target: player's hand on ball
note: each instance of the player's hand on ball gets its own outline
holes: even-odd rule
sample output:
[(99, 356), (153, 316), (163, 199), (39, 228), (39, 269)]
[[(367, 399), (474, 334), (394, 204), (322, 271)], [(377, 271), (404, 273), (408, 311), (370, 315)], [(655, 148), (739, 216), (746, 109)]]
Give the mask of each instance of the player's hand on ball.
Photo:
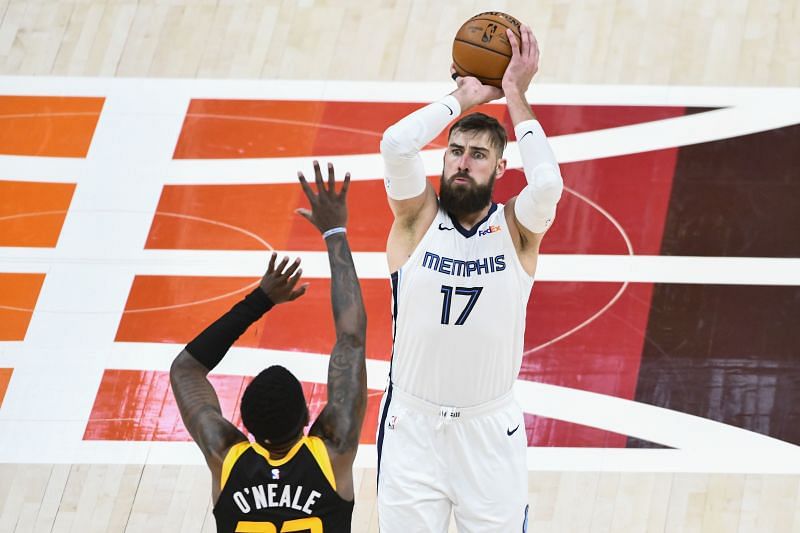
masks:
[(538, 69), (539, 57), (539, 48), (538, 43), (530, 27), (523, 24), (520, 29), (521, 37), (521, 43), (510, 29), (506, 31), (512, 50), (512, 57), (502, 79), (503, 92), (515, 91), (522, 93), (526, 91)]
[(276, 266), (277, 252), (272, 252), (269, 262), (267, 271), (262, 278), (260, 282), (260, 287), (273, 303), (277, 304), (297, 299), (305, 293), (309, 284), (305, 283), (298, 287), (297, 284), (302, 274), (299, 258), (295, 259), (292, 263), (287, 266), (289, 262), (289, 258), (284, 256)]
[(298, 177), (304, 192), (310, 203), (311, 209), (298, 208), (295, 212), (307, 219), (322, 233), (333, 228), (346, 226), (348, 217), (346, 199), (350, 181), (350, 172), (346, 173), (340, 192), (336, 193), (335, 184), (334, 168), (330, 162), (327, 166), (328, 172), (327, 187), (323, 179), (318, 161), (313, 161), (317, 191), (316, 195), (306, 180), (302, 172), (298, 172)]
[(458, 76), (454, 65), (451, 65), (451, 75), (456, 82), (458, 87), (452, 94), (458, 99), (462, 109), (462, 113), (467, 111), (471, 107), (499, 99), (503, 97), (503, 91), (499, 88), (481, 83), (476, 77), (468, 76)]

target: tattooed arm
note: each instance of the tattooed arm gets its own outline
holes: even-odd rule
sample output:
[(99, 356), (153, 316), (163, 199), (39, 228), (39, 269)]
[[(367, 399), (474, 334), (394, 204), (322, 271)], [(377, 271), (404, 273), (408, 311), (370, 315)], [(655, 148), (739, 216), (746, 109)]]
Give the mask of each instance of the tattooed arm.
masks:
[(212, 473), (212, 490), (215, 503), (218, 497), (223, 460), (230, 447), (238, 442), (246, 441), (247, 437), (222, 415), (217, 394), (207, 378), (208, 374), (222, 359), (239, 336), (275, 304), (294, 300), (305, 292), (307, 283), (295, 288), (303, 270), (299, 268), (299, 258), (286, 268), (289, 259), (285, 257), (276, 267), (275, 262), (277, 256), (274, 252), (270, 259), (268, 268), (258, 287), (209, 326), (185, 347), (173, 362), (170, 371), (171, 383), (185, 427), (201, 450)]
[(246, 436), (222, 415), (217, 394), (207, 378), (209, 370), (185, 349), (173, 361), (170, 371), (171, 383), (184, 424), (195, 442), (201, 450), (212, 473), (212, 496), (215, 503), (219, 495), (220, 477), (223, 461), (228, 449), (235, 444), (247, 440)]
[[(323, 439), (329, 452), (337, 484), (337, 492), (347, 500), (353, 500), (352, 464), (356, 454), (367, 401), (365, 353), (366, 317), (360, 288), (346, 234), (341, 232), (330, 234), (325, 238), (331, 272), (331, 294), (336, 336), (336, 341), (331, 354), (328, 371), (328, 402), (309, 432)], [(323, 234), (335, 228), (344, 228), (347, 221), (346, 196), (349, 185), (350, 174), (346, 174), (341, 192), (336, 194), (333, 165), (328, 164), (328, 185), (324, 184), (318, 163), (314, 162), (315, 175), (318, 194), (314, 193), (300, 172), (299, 179), (312, 206), (312, 210), (302, 209), (297, 211), (314, 224)]]

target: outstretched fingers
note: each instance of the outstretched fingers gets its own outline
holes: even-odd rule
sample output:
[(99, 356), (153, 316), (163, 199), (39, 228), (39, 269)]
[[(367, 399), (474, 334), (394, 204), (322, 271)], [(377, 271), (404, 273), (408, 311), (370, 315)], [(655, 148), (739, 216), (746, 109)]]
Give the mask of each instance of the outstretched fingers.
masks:
[(507, 29), (506, 31), (512, 50), (512, 57), (516, 57), (521, 55), (520, 49), (520, 45), (515, 33), (511, 29)]
[(529, 27), (523, 24), (520, 29), (521, 37), (521, 47), (520, 51), (524, 58), (527, 59), (531, 56), (531, 32)]
[(282, 276), (289, 259), (288, 256), (284, 256), (274, 269), (274, 271), (277, 275), (278, 276)]
[(296, 299), (305, 294), (310, 284), (308, 283), (304, 283), (298, 288), (293, 290), (290, 295), (288, 299), (290, 301), (296, 300)]
[(329, 162), (327, 165), (328, 175), (328, 192), (334, 195), (335, 191), (335, 174), (333, 164)]
[(318, 194), (321, 194), (324, 189), (325, 191), (324, 183), (319, 163), (317, 160), (313, 160), (313, 164), (315, 175), (315, 180), (317, 187)]
[(268, 274), (274, 272), (275, 266), (275, 262), (277, 257), (277, 253), (273, 251), (270, 256), (267, 272)]
[(348, 171), (345, 175), (341, 189), (339, 194), (339, 198), (345, 199), (350, 185), (351, 175)]
[(297, 272), (301, 262), (300, 258), (296, 258), (289, 266), (288, 269), (281, 274), (284, 277), (288, 278)]
[(304, 175), (301, 171), (298, 171), (297, 175), (302, 188), (307, 197), (310, 201), (316, 196), (307, 181)]

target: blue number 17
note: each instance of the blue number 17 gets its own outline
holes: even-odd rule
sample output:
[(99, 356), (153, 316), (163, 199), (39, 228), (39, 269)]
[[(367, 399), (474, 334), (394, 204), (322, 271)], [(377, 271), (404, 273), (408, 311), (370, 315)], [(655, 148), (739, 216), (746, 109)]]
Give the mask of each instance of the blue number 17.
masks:
[(449, 324), (451, 303), (454, 291), (456, 295), (462, 295), (469, 296), (469, 300), (454, 324), (457, 325), (463, 325), (474, 307), (482, 291), (483, 287), (453, 287), (444, 285), (440, 288), (443, 295), (443, 304), (441, 318), (441, 324)]

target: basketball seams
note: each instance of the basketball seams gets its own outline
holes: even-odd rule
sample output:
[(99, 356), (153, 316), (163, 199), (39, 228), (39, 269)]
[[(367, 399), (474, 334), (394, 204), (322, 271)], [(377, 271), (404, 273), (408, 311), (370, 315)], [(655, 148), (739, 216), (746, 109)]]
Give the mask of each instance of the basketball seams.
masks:
[(475, 43), (458, 38), (455, 38), (454, 41), (469, 45), (489, 52), (495, 53), (502, 56), (507, 58), (511, 58), (513, 56), (508, 55), (496, 50), (479, 45)]
[(457, 68), (461, 70), (463, 72), (468, 76), (477, 77), (481, 80), (502, 80), (502, 78), (498, 78), (482, 76), (478, 76), (470, 72), (465, 68), (458, 63), (454, 58), (453, 61)]

